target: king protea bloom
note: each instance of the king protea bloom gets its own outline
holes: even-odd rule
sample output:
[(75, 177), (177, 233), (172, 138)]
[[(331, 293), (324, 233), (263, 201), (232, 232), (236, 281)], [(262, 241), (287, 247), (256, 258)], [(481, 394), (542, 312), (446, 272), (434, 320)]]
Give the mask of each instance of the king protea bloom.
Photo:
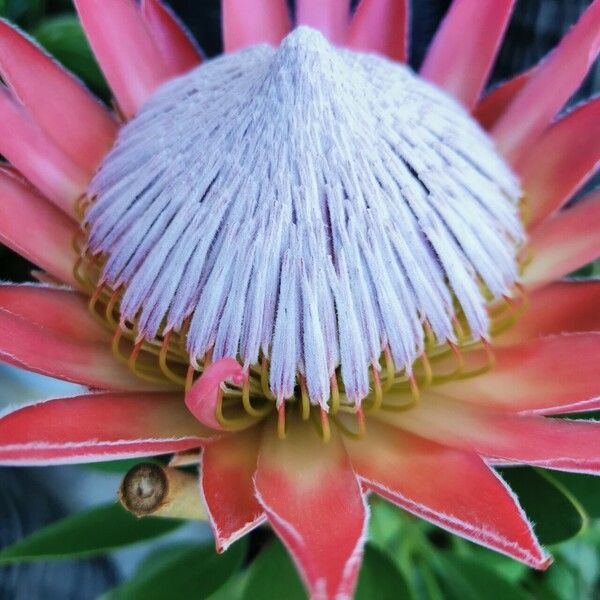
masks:
[(600, 424), (545, 416), (600, 409), (600, 282), (561, 279), (600, 255), (600, 197), (597, 192), (565, 209), (565, 204), (593, 173), (600, 156), (600, 98), (558, 116), (600, 51), (600, 0), (594, 2), (548, 58), (522, 75), (481, 96), (513, 6), (513, 0), (455, 0), (418, 75), (407, 68), (407, 6), (404, 0), (363, 0), (351, 16), (347, 0), (299, 0), (293, 21), (283, 0), (223, 0), (224, 56), (206, 62), (173, 15), (155, 0), (75, 0), (82, 24), (114, 95), (114, 113), (95, 100), (81, 84), (8, 23), (0, 22), (0, 153), (11, 162), (1, 167), (0, 239), (40, 267), (38, 284), (0, 286), (0, 358), (13, 365), (87, 386), (90, 393), (27, 406), (0, 419), (0, 461), (8, 466), (71, 463), (184, 452), (199, 464), (199, 491), (220, 549), (267, 521), (288, 548), (313, 598), (350, 598), (360, 565), (368, 517), (365, 497), (372, 492), (443, 528), (541, 569), (550, 564), (515, 496), (494, 469), (496, 464), (524, 464), (583, 473), (600, 473)]

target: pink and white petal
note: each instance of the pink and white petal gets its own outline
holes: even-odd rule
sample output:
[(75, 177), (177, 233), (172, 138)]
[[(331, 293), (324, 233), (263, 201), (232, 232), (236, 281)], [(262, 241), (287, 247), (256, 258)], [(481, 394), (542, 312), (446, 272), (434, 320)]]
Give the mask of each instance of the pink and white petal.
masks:
[(102, 159), (113, 143), (117, 129), (116, 123), (109, 113), (76, 78), (65, 70), (36, 44), (5, 21), (0, 20), (0, 72), (4, 80), (29, 112), (35, 121), (52, 139), (57, 146), (84, 170), (87, 176), (91, 177)]
[(157, 87), (173, 76), (158, 46), (153, 40), (142, 18), (138, 8), (133, 0), (73, 0), (91, 46), (122, 111), (127, 118), (133, 116)]
[(523, 282), (527, 288), (536, 288), (569, 274), (591, 262), (600, 256), (600, 190), (592, 193), (572, 207), (556, 214), (544, 221), (530, 233), (530, 242), (526, 250), (532, 258), (523, 275)]
[(528, 227), (532, 228), (558, 209), (577, 192), (594, 173), (600, 164), (600, 97), (581, 106), (553, 125), (543, 134), (519, 165), (517, 171), (526, 195), (527, 205), (530, 216)]
[(75, 200), (83, 193), (88, 183), (89, 176), (65, 154), (32, 119), (22, 106), (16, 101), (5, 87), (0, 86), (0, 153), (7, 159), (36, 187), (66, 213), (73, 216)]
[(353, 593), (361, 561), (368, 515), (363, 494), (340, 438), (334, 434), (329, 444), (322, 443), (311, 424), (297, 419), (289, 419), (287, 425), (286, 440), (278, 439), (274, 422), (266, 424), (260, 450), (255, 482), (256, 493), (271, 525), (288, 549), (298, 568), (312, 598), (351, 598)]
[(232, 0), (222, 0), (223, 32), (224, 47), (226, 52), (233, 52), (247, 46), (262, 43), (266, 43), (277, 46), (292, 28), (286, 0), (246, 0), (242, 3)]
[(344, 442), (356, 472), (369, 488), (383, 497), (410, 512), (461, 536), (522, 561), (535, 568), (546, 568), (552, 561), (538, 543), (530, 525), (517, 500), (499, 476), (476, 453), (446, 447), (371, 419), (368, 424), (366, 437), (361, 440), (346, 439)]
[[(596, 410), (600, 405), (600, 332), (592, 333), (576, 333), (544, 337), (510, 346), (493, 347), (494, 365), (486, 374), (437, 386), (435, 392), (462, 401), (513, 412), (538, 412), (546, 414)], [(478, 359), (466, 355), (467, 364)]]
[(473, 452), (492, 459), (573, 472), (600, 474), (600, 422), (564, 420), (534, 415), (523, 415), (476, 406), (429, 391), (424, 394), (420, 406), (401, 412), (381, 412), (381, 419), (390, 424), (441, 444)]
[[(236, 385), (241, 385), (247, 377), (240, 364), (234, 358), (223, 358), (209, 365), (187, 393), (185, 397), (185, 402), (189, 410), (201, 423), (215, 430), (225, 430), (216, 417), (222, 392), (221, 385), (229, 380)], [(253, 422), (248, 420), (247, 426), (253, 426)]]
[(201, 63), (202, 59), (200, 51), (192, 36), (184, 25), (177, 17), (170, 8), (158, 0), (142, 0), (141, 5), (142, 16), (151, 35), (173, 75), (185, 73)]
[[(14, 303), (11, 309), (0, 307), (0, 361), (41, 374), (101, 389), (135, 391), (165, 389), (164, 385), (143, 380), (135, 376), (126, 365), (118, 361), (112, 353), (110, 342), (97, 341), (97, 328), (83, 329), (73, 336), (69, 332), (72, 319), (83, 318), (81, 310), (69, 311), (78, 304), (75, 300), (60, 310), (54, 303), (55, 297), (50, 302), (47, 295), (41, 293), (44, 288), (24, 286), (20, 290), (39, 290), (35, 303), (39, 309), (53, 306), (56, 319), (52, 320), (50, 311), (29, 321), (32, 307), (14, 308)], [(76, 292), (69, 292), (75, 296)]]
[(514, 325), (494, 340), (495, 344), (507, 345), (543, 336), (567, 333), (600, 332), (600, 280), (565, 280), (552, 283), (528, 294), (527, 309)]
[(557, 114), (580, 85), (600, 51), (600, 0), (594, 0), (573, 28), (567, 33), (558, 46), (538, 67), (535, 74), (525, 86), (495, 125), (492, 131), (492, 135), (499, 149), (513, 167), (517, 165), (552, 119)]
[(454, 96), (469, 109), (475, 106), (487, 81), (510, 17), (514, 4), (514, 0), (454, 0), (427, 53), (420, 74)]
[(409, 17), (407, 0), (361, 0), (353, 16), (350, 24), (346, 46), (363, 52), (376, 52), (397, 61), (406, 62), (408, 54), (408, 21)]
[(98, 393), (51, 400), (23, 408), (0, 419), (0, 465), (35, 465), (101, 461), (122, 458), (153, 455), (179, 451), (199, 446), (214, 434), (201, 426), (185, 408), (181, 394), (156, 394)]
[(53, 287), (46, 285), (28, 284), (0, 284), (0, 308), (39, 327), (56, 334), (82, 342), (99, 342), (105, 344), (111, 344), (112, 334), (97, 322), (89, 312), (87, 297), (73, 290), (63, 287)]
[(262, 508), (255, 497), (253, 479), (257, 466), (258, 451), (262, 432), (262, 427), (255, 427), (247, 431), (227, 435), (206, 446), (201, 454), (200, 484), (205, 504), (214, 533), (218, 552), (223, 552), (235, 541), (263, 522), (266, 517)]
[(337, 42), (342, 43), (346, 38), (350, 17), (350, 4), (348, 0), (328, 0), (326, 3), (321, 0), (297, 0), (296, 5), (296, 21), (298, 25), (306, 25), (319, 30), (333, 42)]
[(536, 67), (524, 72), (517, 76), (498, 85), (485, 96), (476, 106), (473, 112), (473, 115), (483, 128), (487, 130), (491, 129), (517, 95), (532, 77)]
[(17, 174), (10, 169), (0, 167), (0, 241), (7, 246), (63, 282), (74, 286), (78, 285), (72, 271), (78, 256), (73, 247), (73, 241), (78, 231), (78, 225), (44, 198)]

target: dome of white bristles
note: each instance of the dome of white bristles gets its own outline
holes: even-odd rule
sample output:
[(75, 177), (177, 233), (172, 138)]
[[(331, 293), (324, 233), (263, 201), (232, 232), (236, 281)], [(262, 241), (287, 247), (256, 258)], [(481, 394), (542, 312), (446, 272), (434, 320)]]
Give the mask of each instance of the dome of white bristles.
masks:
[(107, 255), (102, 281), (124, 289), (120, 310), (123, 320), (136, 321), (141, 338), (152, 339), (165, 330), (178, 329), (191, 317), (186, 343), (193, 363), (211, 349), (214, 359), (231, 355), (247, 365), (257, 362), (261, 351), (270, 358), (270, 389), (279, 400), (293, 396), (297, 373), (303, 374), (311, 401), (325, 406), (330, 394), (330, 378), (338, 366), (348, 399), (358, 402), (369, 393), (369, 368), (378, 366), (382, 348), (388, 347), (397, 368), (409, 370), (424, 348), (424, 323), (428, 324), (439, 342), (454, 341), (453, 322), (456, 298), (475, 340), (487, 336), (488, 324), (483, 286), (496, 298), (509, 293), (517, 278), (516, 248), (524, 236), (518, 213), (519, 185), (483, 131), (455, 101), (402, 66), (378, 56), (334, 48), (315, 30), (303, 27), (291, 32), (278, 49), (258, 45), (214, 60), (161, 87), (126, 127), (89, 188), (89, 196), (96, 199), (86, 215), (90, 251)]

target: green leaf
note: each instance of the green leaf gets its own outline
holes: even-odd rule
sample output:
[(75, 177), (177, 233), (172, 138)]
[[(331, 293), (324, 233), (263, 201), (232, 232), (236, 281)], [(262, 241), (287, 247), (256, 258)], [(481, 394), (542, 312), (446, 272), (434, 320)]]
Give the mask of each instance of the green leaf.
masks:
[(465, 557), (496, 571), (502, 578), (513, 583), (517, 583), (523, 579), (530, 571), (529, 567), (523, 563), (501, 554), (493, 550), (470, 541), (455, 535), (452, 538), (452, 545), (456, 555)]
[(64, 15), (46, 19), (35, 28), (32, 32), (33, 37), (51, 54), (68, 69), (78, 76), (95, 92), (105, 99), (110, 97), (109, 89), (90, 48), (80, 23), (75, 15)]
[(546, 545), (553, 544), (572, 538), (580, 532), (586, 523), (586, 516), (574, 498), (565, 494), (565, 490), (552, 479), (553, 475), (541, 470), (525, 467), (500, 468), (500, 473), (515, 493), (529, 518), (533, 521), (536, 534), (541, 543)]
[(247, 571), (242, 571), (232, 577), (222, 586), (215, 592), (208, 597), (207, 600), (243, 600), (244, 596), (244, 591), (248, 577)]
[(395, 547), (403, 538), (403, 531), (406, 526), (405, 519), (405, 515), (396, 507), (390, 503), (376, 496), (372, 496), (369, 500), (371, 508), (371, 513), (369, 521), (369, 532), (368, 539), (376, 545), (384, 550), (395, 551)]
[(600, 518), (600, 477), (588, 475), (562, 472), (553, 472), (552, 477), (562, 484), (579, 502), (589, 517), (594, 518)]
[(101, 600), (160, 600), (168, 598), (170, 600), (186, 600), (190, 598), (207, 598), (226, 584), (231, 577), (238, 571), (246, 555), (247, 549), (247, 542), (243, 540), (233, 545), (225, 554), (217, 554), (212, 543), (202, 546), (197, 545), (161, 548), (142, 564), (132, 579), (104, 595)]
[(3, 0), (0, 4), (0, 15), (12, 21), (17, 23), (21, 26), (27, 28), (31, 26), (44, 15), (45, 7), (45, 0)]
[(296, 570), (283, 545), (278, 541), (273, 541), (261, 552), (248, 569), (246, 585), (242, 596), (243, 600), (272, 600), (276, 598), (284, 598), (288, 600), (306, 600), (307, 596)]
[(500, 576), (492, 569), (471, 559), (446, 553), (437, 553), (431, 557), (431, 562), (446, 586), (449, 597), (458, 600), (502, 600), (531, 600), (531, 596), (519, 587)]
[[(274, 541), (266, 547), (248, 569), (246, 583), (241, 599), (246, 600), (270, 600), (274, 598), (286, 598), (286, 600), (305, 600), (307, 596), (298, 574), (286, 550), (279, 541)], [(366, 546), (354, 600), (406, 600), (412, 598), (405, 580), (392, 558), (386, 553), (368, 542)]]
[(598, 277), (600, 274), (600, 259), (597, 260), (582, 267), (570, 275), (570, 277), (589, 278), (594, 277)]
[(356, 600), (404, 600), (412, 597), (405, 579), (395, 563), (387, 554), (371, 544), (367, 544), (360, 573), (355, 596)]
[(120, 505), (115, 503), (101, 506), (66, 517), (41, 529), (24, 539), (0, 551), (0, 565), (8, 563), (56, 559), (105, 553), (109, 550), (143, 541), (168, 533), (181, 525), (183, 521), (148, 517), (138, 519), (123, 509)]

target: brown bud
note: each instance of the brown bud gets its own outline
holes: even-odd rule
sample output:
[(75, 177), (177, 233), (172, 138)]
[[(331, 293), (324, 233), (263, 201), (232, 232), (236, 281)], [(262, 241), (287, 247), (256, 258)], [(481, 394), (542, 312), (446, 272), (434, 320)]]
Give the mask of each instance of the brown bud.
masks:
[(130, 469), (123, 479), (119, 491), (119, 498), (123, 506), (138, 517), (147, 516), (156, 516), (194, 520), (206, 520), (207, 516), (201, 500), (198, 479), (196, 475), (173, 468), (166, 467), (153, 463), (141, 463)]

